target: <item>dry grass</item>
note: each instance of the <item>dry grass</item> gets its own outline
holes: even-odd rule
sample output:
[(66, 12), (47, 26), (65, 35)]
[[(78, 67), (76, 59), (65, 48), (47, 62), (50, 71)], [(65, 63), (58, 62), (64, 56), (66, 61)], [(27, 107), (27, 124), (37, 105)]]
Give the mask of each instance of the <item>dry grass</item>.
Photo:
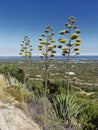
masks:
[(1, 73), (0, 75), (0, 100), (7, 102), (7, 101), (12, 102), (13, 102), (14, 98), (13, 100), (13, 96), (12, 98), (6, 91), (3, 90), (6, 88), (6, 82), (3, 75)]

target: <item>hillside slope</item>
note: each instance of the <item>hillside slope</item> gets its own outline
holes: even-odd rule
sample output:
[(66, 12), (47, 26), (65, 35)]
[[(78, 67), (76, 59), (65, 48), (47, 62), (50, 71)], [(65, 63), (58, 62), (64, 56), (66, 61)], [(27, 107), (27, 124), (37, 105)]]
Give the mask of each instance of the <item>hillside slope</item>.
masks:
[[(7, 101), (7, 99), (8, 101), (7, 96), (5, 92), (4, 94), (3, 87), (6, 87), (3, 85), (6, 85), (3, 75), (0, 75), (0, 92), (1, 90), (0, 95), (0, 130), (40, 130), (40, 129), (36, 123), (34, 123), (34, 122), (29, 115), (25, 114), (26, 113), (15, 106), (11, 104), (13, 103), (8, 103)], [(14, 101), (14, 98), (12, 101), (12, 97), (10, 97), (11, 101), (15, 102)], [(5, 99), (2, 98), (7, 98)]]

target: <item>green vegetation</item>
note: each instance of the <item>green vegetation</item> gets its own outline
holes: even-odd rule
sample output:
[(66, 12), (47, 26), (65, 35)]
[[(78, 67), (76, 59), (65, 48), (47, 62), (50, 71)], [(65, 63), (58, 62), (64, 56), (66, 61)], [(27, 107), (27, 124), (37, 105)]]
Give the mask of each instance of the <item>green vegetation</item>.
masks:
[[(28, 104), (29, 111), (32, 116), (37, 123), (41, 126), (43, 126), (43, 122), (45, 118), (44, 115), (42, 104), (44, 104), (43, 102), (44, 86), (43, 77), (44, 65), (42, 61), (42, 59), (34, 60), (32, 63), (32, 59), (28, 60), (27, 74), (28, 78), (27, 83), (27, 87), (20, 83), (22, 83), (23, 72), (19, 73), (18, 69), (24, 65), (22, 63), (23, 59), (9, 59), (7, 62), (0, 60), (1, 69), (0, 67), (0, 73), (5, 74), (6, 72), (10, 74), (11, 78), (11, 82), (13, 83), (13, 79), (17, 81), (11, 86), (3, 90), (7, 93), (5, 95), (1, 89), (1, 92), (0, 97), (3, 98), (3, 96), (6, 100), (6, 95), (8, 100), (9, 95), (14, 96), (15, 100), (21, 102), (19, 103), (20, 105), (23, 101), (24, 102)], [(94, 79), (97, 79), (97, 73), (96, 71), (95, 75), (91, 72), (95, 72), (98, 65), (98, 61), (96, 60), (90, 61), (89, 59), (87, 60), (82, 59), (77, 61), (76, 59), (71, 61), (71, 71), (75, 72), (75, 75), (72, 75), (70, 84), (71, 86), (70, 93), (74, 98), (75, 103), (81, 105), (79, 112), (76, 119), (74, 121), (76, 127), (76, 122), (81, 129), (82, 126), (83, 130), (95, 130), (98, 126), (98, 97), (98, 90), (97, 81)], [(46, 104), (47, 110), (47, 116), (49, 116), (46, 125), (48, 130), (55, 130), (59, 128), (59, 130), (63, 130), (63, 126), (60, 123), (55, 112), (54, 107), (53, 105), (51, 107), (51, 103), (53, 104), (53, 103), (52, 99), (61, 94), (61, 93), (66, 94), (66, 90), (67, 84), (66, 74), (64, 71), (63, 64), (64, 66), (63, 59), (54, 59), (53, 63), (51, 68), (51, 63), (48, 64), (50, 65), (49, 78), (47, 92), (47, 106)], [(83, 84), (80, 83), (92, 83), (91, 85)], [(23, 108), (23, 104), (19, 107)], [(88, 72), (89, 78), (86, 75)], [(85, 71), (85, 67), (86, 69), (87, 67), (86, 72)], [(66, 67), (67, 63), (65, 63)], [(17, 82), (18, 79), (18, 84)]]
[[(21, 45), (21, 50), (20, 52), (21, 58), (17, 58), (1, 59), (0, 62), (0, 71), (1, 75), (0, 84), (0, 99), (4, 101), (8, 101), (12, 103), (15, 102), (14, 105), (18, 104), (21, 109), (27, 108), (26, 109), (32, 117), (40, 126), (44, 130), (68, 130), (66, 129), (73, 130), (94, 130), (98, 128), (98, 71), (97, 73), (98, 67), (98, 60), (76, 59), (70, 57), (73, 52), (77, 55), (79, 55), (78, 49), (79, 51), (78, 45), (79, 46), (82, 39), (78, 38), (80, 32), (74, 24), (76, 20), (72, 15), (68, 21), (65, 25), (67, 29), (60, 31), (61, 36), (62, 35), (68, 34), (68, 39), (63, 38), (63, 37), (59, 39), (60, 43), (64, 45), (63, 48), (61, 44), (57, 47), (62, 48), (63, 53), (62, 53), (65, 59), (62, 58), (54, 59), (54, 55), (56, 52), (54, 48), (56, 48), (56, 45), (52, 45), (55, 41), (53, 37), (54, 33), (52, 32), (53, 30), (49, 24), (45, 30), (45, 34), (42, 34), (39, 39), (40, 43), (37, 48), (42, 52), (41, 59), (32, 60), (32, 47), (29, 38), (25, 35), (24, 40)], [(75, 29), (75, 33), (71, 30)], [(69, 71), (71, 73), (69, 76)]]
[(74, 97), (65, 96), (64, 94), (59, 94), (61, 95), (57, 95), (54, 99), (53, 97), (53, 106), (58, 120), (60, 124), (61, 125), (62, 125), (65, 130), (67, 127), (71, 129), (71, 128), (74, 129), (74, 128), (78, 130), (79, 129), (81, 128), (80, 124), (78, 123), (76, 119), (77, 119), (77, 116), (79, 112), (79, 110), (81, 106), (75, 102)]

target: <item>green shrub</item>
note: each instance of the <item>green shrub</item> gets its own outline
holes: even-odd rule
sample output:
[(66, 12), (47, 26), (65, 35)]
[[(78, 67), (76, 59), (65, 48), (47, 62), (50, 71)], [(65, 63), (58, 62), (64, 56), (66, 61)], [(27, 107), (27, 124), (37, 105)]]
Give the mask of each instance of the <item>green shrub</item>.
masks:
[(15, 96), (15, 99), (21, 102), (30, 102), (32, 99), (32, 94), (25, 85), (20, 82), (14, 78), (12, 77), (10, 77), (10, 83), (11, 83), (9, 88), (8, 86), (8, 91), (14, 98)]
[(98, 92), (94, 92), (93, 94), (89, 96), (91, 100), (92, 99), (98, 99)]

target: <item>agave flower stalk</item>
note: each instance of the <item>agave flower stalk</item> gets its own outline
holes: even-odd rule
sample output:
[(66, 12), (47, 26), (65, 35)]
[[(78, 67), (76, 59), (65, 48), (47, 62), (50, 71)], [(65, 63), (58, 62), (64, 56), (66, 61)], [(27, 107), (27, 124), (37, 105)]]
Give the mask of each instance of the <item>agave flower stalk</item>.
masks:
[(19, 53), (19, 55), (21, 55), (23, 57), (24, 61), (24, 69), (23, 67), (24, 73), (24, 83), (26, 86), (26, 77), (27, 79), (26, 75), (26, 71), (27, 65), (26, 66), (27, 58), (31, 58), (32, 56), (32, 50), (33, 50), (32, 46), (30, 42), (30, 38), (29, 40), (28, 36), (25, 36), (21, 44), (21, 49)]
[[(46, 112), (47, 114), (46, 109), (46, 104), (47, 90), (48, 86), (49, 74), (49, 61), (50, 61), (54, 60), (54, 56), (56, 52), (55, 50), (56, 46), (57, 45), (52, 44), (56, 41), (55, 40), (53, 37), (54, 33), (52, 32), (53, 30), (49, 24), (48, 26), (46, 26), (44, 33), (44, 35), (43, 33), (39, 39), (37, 39), (41, 42), (40, 43), (38, 46), (38, 50), (42, 51), (41, 52), (41, 54), (40, 58), (43, 58), (45, 66), (45, 77), (44, 75), (45, 80), (44, 93), (44, 100), (45, 98), (44, 107), (44, 115), (46, 118)], [(46, 120), (44, 120), (44, 130), (46, 130), (46, 125), (45, 124)]]
[(82, 40), (79, 38), (80, 31), (77, 26), (74, 25), (76, 21), (75, 17), (73, 16), (71, 16), (66, 24), (65, 23), (66, 30), (64, 30), (60, 31), (60, 33), (62, 36), (62, 38), (59, 38), (59, 42), (63, 45), (59, 45), (58, 48), (62, 49), (62, 55), (65, 57), (67, 57), (67, 72), (68, 70), (67, 75), (67, 95), (69, 95), (70, 80), (70, 76), (69, 71), (70, 73), (70, 66), (71, 56), (74, 52), (75, 55), (79, 55), (80, 54), (79, 50), (79, 46), (80, 46)]

